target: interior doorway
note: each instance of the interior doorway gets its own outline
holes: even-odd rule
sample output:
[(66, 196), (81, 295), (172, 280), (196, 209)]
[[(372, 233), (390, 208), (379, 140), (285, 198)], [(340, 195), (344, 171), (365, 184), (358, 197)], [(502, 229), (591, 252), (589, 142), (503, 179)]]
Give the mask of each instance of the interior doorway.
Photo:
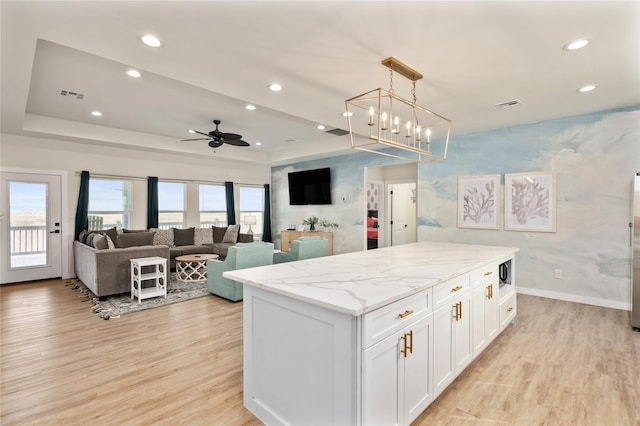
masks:
[(2, 196), (0, 200), (0, 223), (2, 234), (0, 245), (0, 284), (62, 277), (62, 234), (61, 230), (62, 220), (62, 179), (60, 175), (9, 172), (1, 171), (0, 176), (0, 184)]
[(370, 167), (365, 168), (364, 176), (365, 180), (366, 196), (365, 210), (363, 214), (365, 221), (365, 238), (364, 245), (365, 249), (370, 249), (410, 243), (417, 241), (417, 163), (412, 163), (395, 165)]
[(416, 185), (414, 181), (409, 183), (398, 183), (389, 185), (389, 197), (391, 208), (390, 226), (391, 230), (391, 238), (390, 245), (393, 246), (417, 242), (417, 229), (416, 225), (417, 219), (417, 208)]

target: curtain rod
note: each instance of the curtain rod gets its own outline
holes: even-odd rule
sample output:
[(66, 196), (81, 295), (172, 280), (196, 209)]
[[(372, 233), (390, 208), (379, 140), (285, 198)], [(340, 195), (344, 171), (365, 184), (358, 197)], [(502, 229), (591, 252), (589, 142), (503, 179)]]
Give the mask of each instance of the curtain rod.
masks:
[[(90, 171), (90, 177), (107, 178), (131, 179), (134, 180), (147, 180), (147, 177), (133, 176), (122, 175), (106, 174), (98, 174), (100, 173), (92, 174)], [(217, 184), (224, 185), (225, 182), (218, 182), (202, 180), (176, 179), (165, 179), (158, 177), (159, 181), (167, 182), (190, 183), (198, 183)], [(238, 182), (232, 182), (242, 185), (259, 186), (264, 184), (253, 184)], [(76, 171), (75, 174), (76, 176), (80, 176), (82, 172)]]

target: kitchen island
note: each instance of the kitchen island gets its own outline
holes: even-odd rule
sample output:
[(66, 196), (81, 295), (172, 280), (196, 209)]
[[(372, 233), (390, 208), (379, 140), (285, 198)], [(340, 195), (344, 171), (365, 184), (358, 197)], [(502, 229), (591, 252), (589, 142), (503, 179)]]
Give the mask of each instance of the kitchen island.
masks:
[(266, 424), (325, 425), (410, 424), (514, 318), (516, 313), (515, 270), (514, 256), (518, 248), (422, 242), (418, 243), (242, 270), (225, 272), (223, 276), (244, 283), (244, 405)]

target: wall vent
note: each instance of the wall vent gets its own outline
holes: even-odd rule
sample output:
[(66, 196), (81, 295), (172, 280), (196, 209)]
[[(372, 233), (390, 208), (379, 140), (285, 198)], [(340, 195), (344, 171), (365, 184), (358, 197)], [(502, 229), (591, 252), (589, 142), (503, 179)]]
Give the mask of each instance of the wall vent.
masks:
[(81, 100), (83, 99), (85, 95), (81, 93), (72, 90), (64, 89), (59, 89), (59, 95), (67, 97), (70, 97), (75, 98)]
[(325, 131), (325, 133), (333, 134), (334, 135), (339, 136), (343, 136), (349, 134), (349, 132), (345, 130), (337, 128), (333, 128), (335, 129)]
[(512, 100), (511, 100), (499, 103), (495, 105), (497, 108), (502, 109), (518, 106), (519, 106), (523, 103), (520, 100), (516, 99)]

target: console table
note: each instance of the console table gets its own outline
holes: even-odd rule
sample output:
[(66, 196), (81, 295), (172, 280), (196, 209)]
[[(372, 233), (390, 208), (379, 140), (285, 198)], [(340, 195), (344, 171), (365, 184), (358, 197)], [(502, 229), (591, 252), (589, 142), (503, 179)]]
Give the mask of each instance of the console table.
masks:
[(223, 276), (244, 283), (243, 353), (244, 357), (244, 405), (267, 425), (284, 424), (328, 424), (361, 425), (384, 424), (409, 425), (514, 319), (516, 314), (515, 255), (517, 248), (423, 242), (248, 269), (224, 272)]
[(293, 241), (301, 237), (315, 236), (319, 236), (328, 240), (328, 246), (327, 255), (332, 256), (333, 236), (332, 232), (310, 231), (303, 231), (285, 230), (281, 230), (281, 251), (286, 252), (290, 250), (292, 241)]

